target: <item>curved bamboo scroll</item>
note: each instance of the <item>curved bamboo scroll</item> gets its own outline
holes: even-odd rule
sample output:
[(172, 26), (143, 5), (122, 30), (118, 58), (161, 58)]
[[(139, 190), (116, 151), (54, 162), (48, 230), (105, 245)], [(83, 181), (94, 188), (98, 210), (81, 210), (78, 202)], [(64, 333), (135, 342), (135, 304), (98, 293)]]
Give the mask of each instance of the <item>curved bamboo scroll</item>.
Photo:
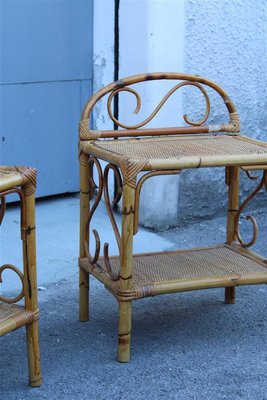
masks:
[(97, 186), (91, 175), (90, 178), (90, 186), (94, 189), (98, 189), (96, 197), (93, 205), (89, 212), (86, 223), (86, 233), (84, 243), (85, 253), (89, 260), (91, 264), (96, 263), (99, 257), (100, 249), (100, 238), (98, 232), (94, 228), (93, 232), (95, 239), (95, 253), (93, 257), (91, 255), (89, 249), (89, 244), (88, 246), (89, 239), (88, 234), (89, 236), (89, 225), (92, 218), (98, 206), (102, 196), (103, 190), (103, 178), (101, 166), (97, 158), (91, 156), (88, 162), (88, 166), (92, 171), (95, 164), (98, 175), (99, 186)]
[(162, 171), (152, 171), (145, 174), (141, 177), (137, 184), (136, 188), (134, 206), (135, 213), (134, 214), (133, 232), (134, 236), (138, 231), (139, 213), (140, 194), (141, 190), (141, 189), (145, 181), (151, 177), (155, 176), (180, 174), (182, 172), (179, 170), (164, 170)]
[(11, 270), (17, 274), (20, 279), (22, 286), (21, 292), (15, 297), (13, 298), (9, 298), (2, 296), (0, 296), (0, 301), (6, 303), (15, 303), (22, 299), (24, 296), (24, 276), (22, 272), (17, 268), (13, 265), (9, 264), (5, 264), (0, 267), (0, 283), (3, 283), (2, 276), (3, 271), (8, 269)]
[[(193, 134), (202, 133), (221, 132), (233, 134), (239, 134), (240, 128), (240, 120), (235, 106), (233, 102), (226, 92), (216, 83), (204, 77), (197, 75), (165, 72), (163, 73), (157, 73), (141, 74), (127, 77), (111, 83), (102, 88), (93, 95), (88, 101), (83, 110), (80, 123), (80, 140), (94, 140), (100, 138), (134, 137), (143, 136), (173, 135), (182, 134)], [(134, 125), (128, 125), (119, 121), (113, 114), (111, 109), (112, 99), (121, 92), (126, 91), (136, 97), (136, 107), (134, 111), (135, 114), (139, 113), (141, 106), (141, 99), (139, 93), (130, 86), (141, 82), (151, 81), (152, 80), (175, 80), (180, 82), (173, 87), (164, 97), (152, 113), (143, 121)], [(182, 86), (194, 86), (198, 88), (204, 96), (206, 103), (206, 113), (200, 121), (191, 121), (186, 114), (183, 116), (186, 126), (146, 128), (141, 128), (153, 119), (171, 95)], [(115, 124), (124, 129), (112, 130), (94, 130), (89, 128), (92, 111), (98, 101), (107, 95), (108, 96), (107, 107), (107, 111), (111, 119)], [(228, 121), (224, 121), (219, 125), (204, 125), (210, 113), (210, 101), (207, 93), (203, 86), (213, 89), (221, 98), (228, 112)]]
[[(120, 201), (122, 194), (122, 179), (118, 168), (114, 165), (109, 163), (105, 168), (104, 173), (104, 197), (106, 206), (111, 223), (115, 234), (118, 247), (120, 253), (121, 243), (121, 239), (118, 227), (117, 226), (114, 215), (112, 210), (112, 206), (116, 205)], [(108, 188), (108, 179), (109, 171), (113, 169), (115, 180), (116, 178), (117, 186), (117, 191), (111, 205)]]
[[(103, 177), (103, 175), (101, 166), (96, 157), (90, 157), (88, 164), (88, 167), (92, 170), (94, 164), (97, 170), (99, 186), (98, 187), (92, 177), (90, 177), (90, 184), (93, 189), (97, 189), (97, 194), (93, 205), (88, 215), (86, 223), (86, 237), (84, 243), (85, 249), (85, 253), (92, 265), (96, 265), (100, 269), (113, 280), (119, 280), (118, 276), (112, 272), (112, 268), (110, 262), (108, 249), (109, 245), (108, 243), (104, 243), (103, 252), (103, 257), (106, 269), (105, 271), (98, 262), (100, 254), (101, 242), (99, 234), (96, 228), (92, 230), (95, 240), (95, 252), (93, 256), (90, 253), (88, 242), (89, 242), (89, 226), (93, 216), (98, 206), (104, 190), (104, 197), (106, 206), (108, 213), (116, 238), (120, 253), (121, 243), (121, 239), (119, 231), (112, 211), (112, 207), (119, 202), (122, 194), (122, 181), (121, 176), (117, 167), (109, 163), (105, 168)], [(118, 190), (111, 204), (108, 189), (108, 177), (110, 169), (112, 169), (117, 183)]]
[(209, 97), (203, 86), (196, 82), (183, 81), (176, 85), (167, 93), (156, 107), (152, 113), (143, 121), (137, 124), (133, 125), (127, 125), (121, 122), (114, 117), (111, 106), (113, 98), (120, 92), (126, 92), (131, 93), (135, 96), (137, 104), (135, 109), (133, 112), (134, 114), (138, 114), (141, 108), (141, 98), (138, 92), (130, 87), (126, 87), (113, 90), (110, 94), (108, 98), (107, 106), (108, 114), (112, 121), (118, 126), (122, 128), (129, 129), (137, 129), (146, 125), (155, 117), (163, 106), (173, 93), (183, 86), (195, 86), (201, 91), (205, 98), (206, 104), (206, 109), (204, 117), (199, 121), (192, 121), (188, 119), (187, 114), (183, 114), (184, 121), (188, 124), (194, 126), (200, 126), (204, 124), (209, 117), (210, 109), (210, 102)]
[[(116, 239), (119, 251), (119, 254), (121, 254), (121, 238), (119, 230), (112, 209), (112, 205), (113, 207), (118, 204), (121, 198), (122, 194), (122, 180), (121, 175), (118, 168), (114, 165), (109, 163), (106, 166), (104, 170), (104, 195), (105, 203), (107, 210), (113, 229)], [(109, 257), (109, 244), (104, 242), (104, 255), (103, 253), (104, 258), (105, 266), (112, 280), (118, 280), (119, 276), (113, 273)], [(111, 205), (109, 194), (109, 190), (108, 179), (110, 169), (114, 172), (114, 178), (115, 176), (117, 190), (114, 198)]]
[[(250, 215), (246, 215), (245, 219), (250, 221), (252, 223), (253, 231), (251, 240), (247, 242), (244, 242), (241, 236), (240, 232), (239, 223), (241, 214), (243, 210), (246, 206), (256, 195), (264, 186), (266, 191), (267, 191), (267, 171), (263, 171), (263, 175), (261, 180), (260, 182), (251, 194), (244, 200), (240, 206), (236, 215), (235, 222), (235, 234), (238, 240), (242, 247), (248, 248), (255, 244), (257, 239), (258, 233), (258, 226), (256, 221), (254, 217)], [(256, 178), (248, 175), (250, 179), (254, 179)]]

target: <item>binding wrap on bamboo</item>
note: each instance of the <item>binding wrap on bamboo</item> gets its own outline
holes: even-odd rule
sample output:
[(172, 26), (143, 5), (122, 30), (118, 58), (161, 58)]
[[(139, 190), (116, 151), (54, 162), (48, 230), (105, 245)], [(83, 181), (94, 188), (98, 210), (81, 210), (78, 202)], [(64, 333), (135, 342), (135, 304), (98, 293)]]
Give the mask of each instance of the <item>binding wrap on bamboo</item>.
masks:
[(124, 184), (128, 184), (130, 186), (134, 188), (136, 187), (136, 178), (138, 173), (142, 171), (151, 170), (148, 160), (134, 160), (130, 159), (132, 160), (126, 160), (122, 163), (121, 168), (124, 180)]
[(14, 169), (20, 173), (22, 178), (22, 182), (21, 186), (23, 187), (25, 195), (28, 196), (33, 195), (31, 194), (35, 193), (36, 187), (36, 176), (37, 174), (36, 169), (23, 166), (15, 166)]
[(87, 167), (88, 165), (89, 155), (81, 151), (79, 154), (79, 158), (80, 164), (85, 166)]
[(235, 134), (233, 133), (239, 134), (240, 130), (240, 120), (239, 116), (237, 112), (232, 112), (234, 113), (229, 113), (230, 119), (229, 123), (224, 125), (209, 125), (209, 133), (221, 132), (225, 132)]
[[(22, 313), (18, 316), (13, 318), (15, 322), (19, 325), (20, 325), (20, 321), (23, 320), (24, 324), (27, 324), (25, 325), (32, 323), (34, 321), (35, 321), (39, 320), (40, 314), (39, 309), (37, 309), (30, 313), (28, 316), (26, 311), (24, 314)], [(25, 320), (25, 316), (26, 318), (26, 323)]]
[(155, 287), (152, 285), (145, 285), (130, 291), (132, 290), (123, 291), (118, 288), (117, 291), (117, 296), (119, 301), (125, 302), (129, 302), (143, 298), (148, 297), (150, 297), (156, 294)]
[[(238, 134), (240, 130), (240, 123), (237, 111), (232, 101), (225, 91), (218, 85), (212, 81), (202, 77), (194, 75), (174, 73), (153, 73), (147, 74), (137, 75), (122, 79), (106, 86), (94, 94), (87, 103), (83, 111), (79, 128), (80, 140), (95, 140), (99, 138), (106, 138), (123, 137), (167, 135), (185, 133), (203, 133), (222, 132)], [(141, 82), (149, 81), (151, 80), (172, 80), (181, 81), (172, 87), (165, 95), (149, 116), (142, 121), (135, 124), (128, 124), (117, 119), (113, 114), (112, 107), (113, 99), (121, 93), (126, 92), (134, 96), (136, 100), (136, 106), (132, 114), (138, 114), (141, 109), (142, 103), (140, 94), (131, 85)], [(168, 100), (176, 91), (185, 86), (192, 86), (197, 88), (202, 94), (204, 98), (206, 107), (203, 117), (197, 121), (191, 120), (185, 113), (183, 116), (184, 122), (188, 125), (183, 127), (163, 128), (148, 129), (144, 128), (148, 123), (152, 121)], [(229, 122), (221, 125), (204, 125), (210, 114), (210, 99), (205, 87), (210, 87), (220, 95), (229, 113)], [(94, 130), (89, 128), (91, 115), (93, 109), (96, 103), (108, 94), (107, 105), (107, 114), (110, 119), (120, 130)]]
[[(120, 233), (115, 220), (112, 209), (120, 200), (122, 192), (122, 180), (118, 169), (115, 165), (109, 164), (106, 165), (103, 176), (101, 165), (96, 157), (90, 157), (88, 163), (88, 168), (92, 169), (95, 164), (98, 177), (98, 187), (96, 184), (91, 174), (89, 180), (90, 188), (96, 192), (95, 201), (89, 212), (85, 227), (86, 232), (85, 235), (84, 245), (85, 253), (92, 267), (93, 268), (97, 268), (102, 271), (102, 273), (112, 280), (118, 280), (119, 276), (113, 273), (111, 264), (109, 258), (109, 244), (104, 242), (103, 250), (105, 266), (104, 270), (97, 262), (100, 256), (101, 242), (99, 234), (96, 228), (92, 230), (95, 240), (95, 251), (93, 257), (91, 254), (89, 248), (89, 226), (93, 216), (98, 206), (104, 190), (105, 202), (109, 217), (115, 234), (118, 247), (120, 253), (121, 241)], [(108, 175), (110, 170), (113, 170), (115, 179), (116, 178), (118, 190), (111, 204), (108, 185)]]
[(85, 141), (86, 140), (94, 140), (100, 137), (101, 137), (101, 131), (89, 129), (89, 123), (90, 123), (89, 119), (85, 119), (85, 120), (80, 121), (79, 127), (80, 137), (83, 137)]

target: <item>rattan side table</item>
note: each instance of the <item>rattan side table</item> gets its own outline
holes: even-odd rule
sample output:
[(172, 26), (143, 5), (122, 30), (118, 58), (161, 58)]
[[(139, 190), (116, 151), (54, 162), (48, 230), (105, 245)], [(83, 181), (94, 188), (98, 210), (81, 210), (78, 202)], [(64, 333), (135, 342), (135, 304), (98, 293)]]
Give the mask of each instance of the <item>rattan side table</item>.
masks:
[[(214, 82), (199, 76), (174, 73), (154, 73), (129, 77), (110, 84), (100, 90), (91, 97), (84, 108), (80, 124), (80, 143), (79, 147), (81, 190), (80, 259), (80, 321), (88, 320), (88, 303), (89, 275), (93, 275), (116, 297), (119, 306), (118, 361), (128, 362), (130, 354), (131, 320), (132, 301), (146, 297), (168, 293), (221, 287), (225, 287), (225, 302), (230, 304), (235, 302), (235, 287), (239, 285), (253, 285), (267, 282), (266, 259), (248, 249), (256, 241), (257, 231), (255, 218), (249, 216), (254, 230), (252, 239), (247, 243), (243, 241), (239, 228), (239, 220), (245, 206), (263, 187), (267, 187), (267, 143), (262, 142), (240, 135), (240, 126), (238, 113), (234, 104), (226, 92)], [(227, 234), (226, 243), (204, 248), (144, 254), (133, 254), (133, 237), (138, 231), (139, 202), (140, 194), (144, 181), (152, 176), (178, 174), (185, 169), (204, 168), (225, 167), (228, 192)], [(174, 80), (174, 85), (147, 119), (135, 125), (128, 125), (118, 120), (112, 113), (112, 100), (122, 92), (135, 96), (137, 104), (135, 113), (139, 112), (141, 105), (141, 97), (133, 85), (150, 80)], [(206, 113), (200, 121), (192, 121), (184, 114), (184, 120), (187, 125), (177, 127), (143, 128), (157, 113), (172, 94), (183, 86), (192, 86), (201, 92), (206, 102)], [(102, 249), (100, 237), (96, 229), (92, 231), (95, 239), (94, 254), (90, 251), (89, 237), (94, 214), (103, 194), (107, 211), (118, 247), (118, 256), (109, 258), (107, 242)], [(264, 171), (262, 177), (252, 194), (239, 206), (239, 177), (241, 168), (246, 171), (256, 169)], [(91, 129), (90, 119), (93, 107), (107, 95), (107, 113), (118, 129), (101, 131)], [(225, 106), (226, 116), (225, 123), (218, 125), (205, 125), (210, 113), (209, 90), (217, 92)], [(114, 216), (112, 206), (119, 203), (122, 196), (121, 212), (122, 216), (121, 231), (117, 226)], [(118, 189), (111, 203), (108, 186), (110, 173), (114, 174)], [(95, 182), (95, 176), (98, 176), (98, 187)]]
[[(38, 322), (39, 314), (37, 300), (36, 261), (35, 222), (35, 199), (36, 177), (36, 170), (28, 167), (12, 167), (0, 166), (0, 197), (1, 201), (0, 216), (0, 225), (2, 222), (5, 214), (6, 206), (6, 196), (14, 193), (19, 196), (21, 211), (21, 237), (23, 249), (23, 272), (15, 266), (10, 264), (5, 264), (0, 267), (0, 282), (2, 282), (4, 270), (12, 270), (20, 278), (22, 286), (21, 292), (14, 298), (6, 297), (0, 295), (0, 337), (26, 325), (28, 355), (29, 375), (29, 382), (31, 386), (41, 386), (42, 380), (40, 366), (39, 336), (38, 333)], [(25, 302), (25, 306), (15, 304), (24, 298)], [(1, 365), (2, 369), (5, 366)]]

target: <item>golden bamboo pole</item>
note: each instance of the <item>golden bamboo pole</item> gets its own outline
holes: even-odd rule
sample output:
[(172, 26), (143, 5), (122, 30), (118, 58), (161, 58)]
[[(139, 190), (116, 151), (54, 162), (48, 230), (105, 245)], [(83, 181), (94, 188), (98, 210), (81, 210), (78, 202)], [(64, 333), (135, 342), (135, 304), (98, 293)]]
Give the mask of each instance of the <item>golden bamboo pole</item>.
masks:
[(32, 311), (36, 314), (36, 319), (30, 324), (26, 326), (28, 355), (29, 373), (30, 386), (40, 386), (42, 382), (40, 363), (40, 357), (38, 327), (38, 314), (37, 291), (36, 257), (35, 217), (35, 195), (33, 185), (26, 184), (22, 189), (25, 195), (25, 226), (22, 226), (23, 252), (24, 276), (25, 300), (25, 308)]
[[(120, 279), (120, 290), (132, 290), (132, 264), (133, 242), (134, 205), (135, 193), (135, 189), (128, 184), (124, 184), (123, 189), (122, 218), (122, 232), (121, 236), (122, 240), (121, 245), (121, 256)], [(131, 327), (131, 309), (132, 305), (131, 302), (125, 302), (119, 301), (119, 324), (118, 345), (117, 360), (121, 362), (128, 362), (130, 358), (130, 349)]]
[[(239, 198), (239, 167), (233, 166), (226, 168), (226, 182), (228, 186), (228, 202), (227, 225), (227, 244), (231, 244), (236, 238), (235, 231), (235, 220), (236, 214), (238, 210)], [(226, 287), (225, 290), (225, 304), (235, 304), (235, 287)]]
[(0, 190), (1, 192), (11, 188), (11, 187), (14, 188), (21, 185), (22, 181), (22, 178), (20, 173), (15, 171), (12, 171), (12, 173), (9, 172), (11, 171), (6, 168), (8, 167), (0, 166), (0, 173), (1, 177), (0, 182)]
[[(88, 238), (89, 241), (89, 228), (90, 227), (86, 228), (86, 222), (90, 207), (90, 197), (89, 176), (89, 172), (90, 172), (88, 164), (89, 156), (84, 153), (80, 153), (80, 214), (80, 257), (85, 257), (84, 241)], [(83, 269), (79, 267), (79, 277), (80, 299), (80, 321), (88, 321), (89, 317), (89, 273)]]
[(148, 162), (151, 170), (155, 170), (160, 169), (160, 170), (173, 169), (197, 168), (204, 167), (211, 167), (238, 166), (243, 165), (247, 166), (252, 165), (259, 165), (266, 164), (267, 160), (267, 156), (265, 152), (265, 154), (261, 154), (223, 155), (201, 156), (203, 157), (195, 156), (185, 157), (165, 159), (149, 159)]

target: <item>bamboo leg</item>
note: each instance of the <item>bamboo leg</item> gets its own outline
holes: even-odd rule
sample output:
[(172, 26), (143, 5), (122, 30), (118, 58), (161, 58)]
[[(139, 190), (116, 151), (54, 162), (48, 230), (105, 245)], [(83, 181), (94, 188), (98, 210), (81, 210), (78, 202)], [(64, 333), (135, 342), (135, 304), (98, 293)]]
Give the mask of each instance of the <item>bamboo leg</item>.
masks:
[(119, 302), (119, 326), (118, 343), (118, 347), (117, 360), (120, 362), (128, 362), (130, 358), (130, 350), (131, 328), (131, 309), (132, 307), (131, 302)]
[[(89, 228), (86, 228), (86, 221), (89, 211), (90, 204), (89, 171), (88, 162), (89, 156), (84, 153), (81, 153), (80, 158), (80, 256), (81, 258), (85, 257), (84, 245), (84, 241), (88, 239), (89, 233)], [(80, 268), (79, 273), (80, 304), (80, 321), (84, 322), (89, 320), (89, 275), (87, 272)]]
[(225, 304), (235, 304), (235, 287), (228, 287), (226, 288), (225, 289)]
[[(120, 280), (120, 291), (131, 290), (132, 284), (132, 263), (133, 241), (133, 228), (134, 206), (135, 189), (127, 184), (125, 184), (123, 188), (122, 223), (121, 261)], [(117, 360), (121, 362), (128, 362), (130, 358), (130, 349), (131, 327), (131, 302), (125, 302), (119, 301), (119, 326), (118, 345)]]
[(27, 342), (28, 354), (29, 376), (29, 382), (32, 387), (37, 387), (42, 384), (42, 380), (40, 364), (39, 336), (38, 321), (34, 321), (34, 322), (26, 327)]
[(26, 327), (28, 355), (29, 375), (29, 381), (31, 386), (40, 386), (42, 382), (40, 363), (39, 338), (38, 329), (38, 320), (37, 287), (36, 264), (36, 251), (35, 228), (35, 198), (34, 193), (29, 195), (25, 190), (25, 222), (26, 226), (22, 227), (23, 249), (25, 296), (25, 307), (30, 310), (36, 312), (36, 320), (31, 324)]
[[(236, 238), (235, 231), (235, 217), (238, 210), (239, 200), (239, 167), (236, 166), (226, 167), (226, 180), (228, 187), (228, 202), (227, 225), (227, 244), (231, 244)], [(226, 287), (225, 290), (225, 304), (235, 304), (235, 287)]]

